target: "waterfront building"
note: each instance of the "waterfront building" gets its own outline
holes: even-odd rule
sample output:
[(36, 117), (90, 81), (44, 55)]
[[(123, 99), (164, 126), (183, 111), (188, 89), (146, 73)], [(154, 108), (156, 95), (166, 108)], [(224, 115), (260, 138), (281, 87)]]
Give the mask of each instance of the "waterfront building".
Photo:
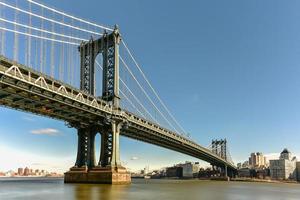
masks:
[(185, 178), (191, 178), (198, 177), (199, 172), (200, 168), (199, 162), (191, 163), (193, 162), (187, 162), (183, 164), (180, 164), (180, 165), (182, 168), (182, 177)]
[(292, 159), (291, 152), (286, 149), (284, 149), (281, 153), (279, 159), (277, 160), (270, 160), (270, 175), (272, 179), (284, 180), (288, 180), (288, 179), (292, 180), (296, 180), (296, 157), (293, 157)]
[(24, 169), (22, 168), (18, 168), (18, 175), (21, 176), (23, 175), (24, 171)]
[(264, 156), (263, 155), (261, 152), (256, 152), (258, 153), (251, 153), (251, 156), (249, 158), (249, 164), (251, 168), (265, 168), (267, 166), (266, 157)]
[(179, 178), (182, 177), (182, 167), (176, 166), (172, 167), (170, 167), (166, 169), (166, 176), (169, 177), (175, 177)]
[(299, 181), (300, 183), (300, 162), (298, 162), (296, 163), (297, 175), (297, 181)]
[(240, 168), (242, 169), (238, 169), (238, 176), (241, 177), (245, 177), (250, 178), (251, 176), (251, 170), (248, 168)]

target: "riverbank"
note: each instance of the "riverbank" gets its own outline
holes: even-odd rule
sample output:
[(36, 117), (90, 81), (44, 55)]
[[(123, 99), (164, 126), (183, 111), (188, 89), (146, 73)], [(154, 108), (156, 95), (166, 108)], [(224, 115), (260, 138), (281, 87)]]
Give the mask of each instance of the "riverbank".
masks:
[[(246, 178), (238, 178), (220, 177), (202, 178), (190, 178), (166, 177), (162, 177), (160, 178), (150, 178), (153, 179), (172, 180), (191, 180), (208, 181), (225, 181), (242, 182), (248, 182), (265, 183), (276, 183), (293, 184), (300, 184), (300, 182), (295, 181), (279, 180), (264, 179)], [(144, 179), (144, 177), (132, 177), (132, 179)]]
[(296, 184), (300, 184), (300, 182), (294, 181), (283, 180), (279, 180), (263, 179), (247, 178), (231, 178), (230, 181), (243, 182), (256, 182), (260, 183), (258, 182), (263, 183), (285, 183), (289, 184), (291, 183)]

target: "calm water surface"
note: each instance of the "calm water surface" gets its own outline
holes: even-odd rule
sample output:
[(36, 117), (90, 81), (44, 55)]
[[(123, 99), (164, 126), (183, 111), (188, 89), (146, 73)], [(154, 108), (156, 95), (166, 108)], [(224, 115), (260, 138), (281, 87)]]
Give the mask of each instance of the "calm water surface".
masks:
[(48, 179), (42, 178), (36, 179), (2, 179), (0, 181), (0, 200), (14, 200), (18, 199), (23, 200), (74, 200), (147, 200), (300, 200), (300, 184), (279, 184), (257, 183), (229, 182), (216, 182), (208, 181), (186, 180), (153, 180), (135, 179), (131, 185), (124, 186), (98, 185), (63, 184), (63, 179)]

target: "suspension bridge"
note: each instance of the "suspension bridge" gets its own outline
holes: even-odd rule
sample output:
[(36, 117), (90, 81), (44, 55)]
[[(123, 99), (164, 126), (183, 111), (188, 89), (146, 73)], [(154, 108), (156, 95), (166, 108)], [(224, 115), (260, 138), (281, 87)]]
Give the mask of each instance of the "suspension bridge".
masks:
[[(122, 36), (118, 27), (108, 27), (69, 14), (35, 0), (0, 0), (0, 105), (10, 108), (64, 121), (70, 127), (77, 128), (78, 142), (77, 158), (75, 164), (65, 175), (65, 182), (110, 183), (130, 183), (130, 175), (121, 164), (119, 152), (119, 135), (124, 136), (170, 149), (209, 162), (213, 166), (220, 169), (226, 175), (233, 175), (236, 169), (229, 153), (226, 140), (213, 141), (211, 146), (206, 148), (193, 141), (168, 108), (158, 93), (154, 88), (135, 58), (133, 53)], [(101, 151), (98, 160), (95, 155), (95, 138), (96, 134), (101, 134)]]

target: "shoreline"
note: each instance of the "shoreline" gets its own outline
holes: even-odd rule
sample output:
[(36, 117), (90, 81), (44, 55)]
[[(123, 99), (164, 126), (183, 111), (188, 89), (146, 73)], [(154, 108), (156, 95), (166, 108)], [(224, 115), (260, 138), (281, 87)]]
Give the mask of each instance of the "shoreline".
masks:
[(230, 179), (230, 181), (241, 182), (249, 182), (264, 183), (275, 183), (279, 184), (277, 183), (286, 184), (300, 184), (300, 182), (295, 181), (281, 180), (277, 180), (265, 179), (261, 179), (245, 178), (234, 178)]
[[(231, 178), (229, 179), (221, 177), (216, 178), (174, 178), (169, 178), (163, 177), (165, 178), (149, 178), (155, 180), (159, 179), (164, 180), (191, 180), (208, 181), (223, 181), (227, 182), (228, 181), (237, 182), (262, 183), (268, 183), (285, 184), (300, 184), (300, 182), (294, 181), (280, 180), (262, 179), (244, 178)], [(145, 179), (142, 177), (132, 177), (132, 179)], [(146, 179), (144, 180), (148, 180), (150, 179)]]

